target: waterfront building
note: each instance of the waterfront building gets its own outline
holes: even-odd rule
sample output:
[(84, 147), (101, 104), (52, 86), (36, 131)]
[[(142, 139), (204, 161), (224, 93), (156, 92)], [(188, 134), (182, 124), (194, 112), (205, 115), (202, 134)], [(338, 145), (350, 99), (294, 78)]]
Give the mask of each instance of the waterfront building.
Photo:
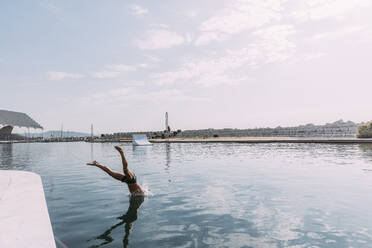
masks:
[(29, 116), (28, 115), (24, 113), (5, 110), (0, 110), (0, 140), (7, 140), (11, 139), (12, 135), (13, 128), (16, 127), (22, 127), (38, 129), (43, 129), (43, 127)]

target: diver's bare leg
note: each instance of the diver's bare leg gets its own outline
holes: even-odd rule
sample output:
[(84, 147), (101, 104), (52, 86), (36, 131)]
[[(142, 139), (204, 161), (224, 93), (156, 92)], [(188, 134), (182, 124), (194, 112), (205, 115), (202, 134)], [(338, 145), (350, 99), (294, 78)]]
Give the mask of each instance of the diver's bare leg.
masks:
[(134, 175), (133, 174), (128, 168), (128, 164), (125, 157), (124, 153), (121, 147), (117, 146), (115, 146), (115, 148), (119, 153), (121, 157), (122, 161), (123, 169), (124, 174), (130, 177), (131, 178), (133, 178)]

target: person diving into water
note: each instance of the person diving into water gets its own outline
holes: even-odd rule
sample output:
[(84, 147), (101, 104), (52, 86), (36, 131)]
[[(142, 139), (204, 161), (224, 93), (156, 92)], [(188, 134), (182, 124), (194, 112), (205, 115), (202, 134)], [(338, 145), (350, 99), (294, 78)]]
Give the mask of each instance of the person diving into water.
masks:
[(87, 165), (94, 166), (95, 166), (106, 172), (108, 174), (115, 179), (116, 179), (127, 184), (129, 190), (131, 195), (144, 195), (145, 192), (141, 185), (137, 182), (137, 179), (134, 173), (128, 168), (128, 164), (125, 157), (124, 153), (121, 147), (117, 146), (115, 146), (115, 148), (120, 154), (122, 161), (124, 175), (118, 172), (112, 171), (109, 167), (105, 166), (94, 160), (93, 162), (87, 163)]

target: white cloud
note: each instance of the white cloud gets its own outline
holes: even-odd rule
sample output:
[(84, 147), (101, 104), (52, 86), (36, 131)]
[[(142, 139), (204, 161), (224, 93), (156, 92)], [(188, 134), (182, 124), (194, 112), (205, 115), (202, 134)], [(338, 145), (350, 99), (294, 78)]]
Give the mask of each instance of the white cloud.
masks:
[(49, 79), (52, 80), (56, 81), (66, 79), (77, 79), (85, 77), (85, 76), (81, 74), (68, 73), (64, 72), (50, 71), (47, 73)]
[(188, 10), (190, 11), (186, 11), (185, 14), (188, 18), (196, 18), (194, 17), (198, 16), (199, 13), (198, 10)]
[(177, 89), (164, 89), (146, 92), (137, 89), (133, 87), (129, 87), (127, 88), (122, 88), (112, 89), (105, 92), (101, 92), (82, 98), (82, 102), (89, 103), (93, 102), (101, 104), (106, 103), (114, 104), (115, 103), (122, 103), (134, 102), (138, 101), (143, 102), (176, 101), (174, 102), (185, 101), (207, 101), (207, 98), (195, 97), (191, 96)]
[(191, 64), (187, 63), (182, 66), (183, 67), (175, 71), (156, 73), (153, 74), (149, 77), (154, 80), (156, 84), (160, 85), (164, 85), (173, 83), (178, 81), (182, 81), (186, 80), (191, 79), (199, 75), (199, 71), (195, 70), (193, 64)]
[(135, 15), (143, 15), (148, 13), (148, 9), (141, 7), (143, 6), (133, 4), (133, 5), (130, 6), (131, 10), (132, 8), (132, 13)]
[(158, 62), (163, 61), (159, 58), (154, 56), (149, 55), (145, 55), (143, 56), (152, 62)]
[(155, 30), (150, 30), (146, 32), (146, 37), (142, 39), (135, 42), (135, 45), (141, 49), (145, 50), (158, 49), (163, 49), (182, 44), (185, 42), (185, 38), (182, 36), (170, 31), (163, 29), (157, 29)]
[(132, 65), (116, 64), (114, 65), (107, 65), (106, 68), (114, 71), (122, 72), (133, 71), (137, 69), (137, 67)]
[(206, 32), (199, 36), (197, 40), (195, 41), (195, 45), (200, 46), (205, 45), (211, 42), (212, 41), (223, 41), (228, 39), (229, 37), (230, 36), (226, 34), (221, 32)]
[(360, 42), (365, 43), (363, 42), (368, 43), (370, 43), (372, 40), (372, 30), (370, 29), (366, 30), (365, 31), (363, 34), (363, 37), (360, 38)]
[(316, 59), (322, 57), (326, 55), (326, 53), (320, 52), (316, 53), (314, 53), (305, 55), (305, 60), (311, 60)]
[(60, 8), (59, 8), (54, 4), (46, 0), (41, 2), (40, 1), (41, 6), (42, 6), (47, 9), (55, 13), (59, 12), (60, 10)]
[(317, 34), (312, 37), (313, 40), (327, 40), (340, 38), (340, 37), (357, 33), (360, 33), (361, 31), (365, 31), (367, 28), (363, 26), (353, 26), (349, 27), (346, 27), (335, 31), (325, 32)]
[(343, 18), (347, 13), (357, 9), (363, 8), (372, 5), (372, 0), (305, 0), (303, 1), (296, 1), (297, 6), (298, 10), (295, 11), (291, 14), (296, 18), (302, 20), (312, 19), (317, 20), (329, 18)]
[(185, 38), (187, 43), (191, 43), (193, 39), (192, 35), (189, 33), (187, 33)]
[(116, 71), (99, 71), (101, 72), (96, 72), (92, 73), (92, 76), (95, 78), (103, 79), (106, 78), (115, 78), (119, 76), (120, 74), (120, 72)]
[(150, 25), (152, 28), (158, 28), (165, 29), (169, 28), (169, 25), (165, 24), (156, 23), (158, 24), (154, 23)]
[(236, 84), (247, 80), (248, 77), (244, 74), (239, 75), (235, 70), (242, 68), (255, 68), (270, 63), (282, 61), (288, 59), (295, 49), (295, 44), (287, 39), (289, 36), (295, 33), (293, 26), (287, 25), (276, 25), (253, 33), (256, 40), (245, 48), (227, 52), (227, 54), (221, 57), (213, 59), (205, 59), (197, 60), (183, 64), (179, 69), (169, 72), (156, 73), (149, 76), (156, 84), (161, 85), (170, 84), (178, 82), (190, 82), (203, 86), (210, 86), (218, 84)]
[(148, 64), (142, 63), (143, 64), (139, 64), (138, 67), (143, 68), (147, 68), (150, 66)]
[(247, 52), (246, 56), (254, 56), (248, 60), (258, 64), (263, 64), (281, 61), (285, 60), (293, 53), (296, 46), (293, 42), (288, 39), (288, 37), (296, 33), (294, 27), (290, 25), (275, 25), (252, 33), (260, 39), (258, 42), (254, 43), (246, 50)]
[(240, 58), (231, 55), (216, 59), (207, 59), (186, 63), (182, 67), (177, 70), (169, 72), (156, 73), (151, 75), (150, 77), (156, 84), (161, 85), (171, 84), (176, 83), (182, 82), (193, 83), (205, 87), (212, 86), (218, 84), (235, 84), (247, 78), (228, 75), (229, 70), (240, 67), (240, 66), (244, 65), (244, 60)]
[(108, 78), (113, 78), (117, 77), (123, 72), (135, 71), (136, 70), (139, 68), (146, 68), (148, 64), (130, 65), (119, 64), (115, 64), (113, 65), (107, 65), (105, 66), (105, 70), (97, 72), (92, 73), (92, 76), (95, 78), (101, 78), (99, 79)]
[(208, 19), (201, 24), (199, 28), (201, 34), (194, 44), (199, 45), (205, 45), (213, 41), (223, 41), (231, 38), (232, 35), (239, 33), (248, 29), (260, 27), (274, 20), (280, 20), (281, 18), (282, 0), (263, 0), (259, 1), (253, 0), (236, 0), (224, 9), (220, 11), (214, 16)]

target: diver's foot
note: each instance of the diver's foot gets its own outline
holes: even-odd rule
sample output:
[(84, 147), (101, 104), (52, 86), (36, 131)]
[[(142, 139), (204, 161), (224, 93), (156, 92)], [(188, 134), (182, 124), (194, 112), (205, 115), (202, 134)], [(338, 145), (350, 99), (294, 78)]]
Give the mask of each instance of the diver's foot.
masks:
[(114, 146), (114, 147), (119, 153), (123, 153), (123, 152), (122, 148), (118, 146)]

